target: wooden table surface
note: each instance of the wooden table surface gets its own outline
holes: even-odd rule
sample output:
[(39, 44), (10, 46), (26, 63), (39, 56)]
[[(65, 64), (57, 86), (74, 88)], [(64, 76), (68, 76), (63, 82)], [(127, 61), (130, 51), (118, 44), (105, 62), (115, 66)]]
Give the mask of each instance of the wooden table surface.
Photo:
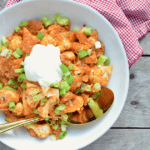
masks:
[[(104, 135), (93, 143), (89, 145), (82, 149), (80, 150), (135, 150), (150, 150), (150, 31), (147, 35), (140, 40), (140, 44), (142, 47), (144, 51), (143, 56), (131, 67), (130, 72), (130, 84), (128, 96), (123, 110), (120, 116), (116, 122), (110, 130)], [(12, 150), (12, 148), (10, 148), (2, 143), (0, 143), (0, 150)], [(7, 0), (0, 0), (0, 10), (2, 10), (6, 4)]]

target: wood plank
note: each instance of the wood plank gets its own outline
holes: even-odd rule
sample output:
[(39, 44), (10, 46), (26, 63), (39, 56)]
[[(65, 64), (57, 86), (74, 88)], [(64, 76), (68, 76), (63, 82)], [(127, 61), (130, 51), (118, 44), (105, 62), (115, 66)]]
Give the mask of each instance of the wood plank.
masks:
[(86, 147), (81, 149), (82, 150), (150, 150), (150, 130), (145, 129), (139, 130), (127, 130), (129, 129), (121, 130), (111, 129), (104, 135), (93, 143)]
[[(150, 32), (148, 32), (143, 38), (139, 40), (139, 42), (141, 46), (143, 49), (143, 54), (146, 55), (150, 55)], [(149, 41), (149, 42), (148, 43), (148, 41)]]
[(126, 103), (124, 108), (119, 118), (116, 122), (113, 127), (150, 127), (150, 70), (150, 57), (142, 57), (131, 67), (130, 72), (131, 77), (133, 77), (134, 74), (134, 78), (132, 79), (130, 79), (130, 84), (129, 91)]
[(8, 0), (0, 0), (0, 10), (2, 10), (6, 4)]

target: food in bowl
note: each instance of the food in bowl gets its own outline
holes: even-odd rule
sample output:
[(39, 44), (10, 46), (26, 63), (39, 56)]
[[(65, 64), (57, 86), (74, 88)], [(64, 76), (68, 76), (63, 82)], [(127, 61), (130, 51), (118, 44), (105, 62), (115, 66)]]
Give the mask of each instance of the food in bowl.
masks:
[[(57, 14), (53, 18), (49, 19), (44, 16), (41, 21), (37, 20), (21, 21), (20, 25), (15, 27), (15, 31), (11, 36), (3, 37), (1, 38), (2, 44), (0, 47), (1, 52), (0, 57), (0, 89), (1, 87), (0, 96), (0, 108), (6, 115), (6, 121), (11, 122), (28, 118), (32, 118), (36, 117), (45, 118), (45, 120), (26, 125), (25, 128), (29, 131), (31, 136), (35, 137), (44, 138), (50, 135), (52, 140), (61, 139), (65, 138), (66, 134), (67, 123), (64, 120), (68, 121), (74, 123), (78, 123), (82, 124), (90, 121), (102, 116), (105, 111), (111, 106), (112, 102), (100, 101), (101, 94), (105, 92), (105, 86), (107, 86), (113, 67), (109, 66), (110, 58), (104, 55), (105, 48), (101, 41), (98, 38), (98, 33), (96, 29), (93, 32), (93, 29), (84, 25), (82, 29), (74, 28), (70, 31), (70, 20)], [(57, 119), (60, 116), (65, 120)], [(55, 117), (50, 119), (49, 117)]]

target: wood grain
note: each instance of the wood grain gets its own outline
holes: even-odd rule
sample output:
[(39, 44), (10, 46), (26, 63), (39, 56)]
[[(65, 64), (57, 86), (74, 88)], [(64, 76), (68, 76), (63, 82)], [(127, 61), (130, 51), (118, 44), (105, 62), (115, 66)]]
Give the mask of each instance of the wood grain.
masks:
[(150, 57), (142, 57), (131, 67), (130, 71), (130, 75), (133, 74), (135, 78), (131, 79), (130, 78), (130, 83), (128, 95), (125, 106), (119, 118), (116, 122), (113, 127), (150, 127)]
[(114, 129), (116, 130), (111, 129), (101, 138), (97, 140), (88, 146), (85, 147), (80, 150), (150, 150), (150, 130), (145, 129), (139, 130), (130, 130), (126, 129), (122, 130), (120, 129), (118, 130)]
[[(143, 50), (143, 54), (146, 55), (150, 55), (150, 32), (148, 32), (143, 38), (139, 40), (139, 42)], [(146, 40), (145, 41), (145, 39), (146, 39)]]

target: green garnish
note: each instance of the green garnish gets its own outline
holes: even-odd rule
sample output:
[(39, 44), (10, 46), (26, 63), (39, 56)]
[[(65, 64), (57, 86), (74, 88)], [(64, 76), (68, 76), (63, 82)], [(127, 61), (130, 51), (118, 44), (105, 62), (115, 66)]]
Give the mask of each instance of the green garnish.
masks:
[(84, 57), (88, 56), (88, 55), (87, 51), (84, 50), (79, 52), (78, 51), (78, 55), (80, 58), (84, 58)]
[(55, 130), (57, 130), (59, 126), (56, 124), (53, 126), (54, 131)]
[(38, 101), (39, 99), (39, 95), (34, 95), (33, 98), (34, 101)]
[(2, 35), (1, 40), (2, 44), (7, 47), (9, 42), (4, 35), (3, 37)]
[(64, 89), (66, 90), (66, 92), (70, 90), (70, 87), (68, 83), (66, 82), (68, 81), (62, 81), (60, 87), (61, 90)]
[(63, 110), (67, 107), (66, 106), (65, 104), (59, 104), (58, 108), (57, 106), (54, 112), (57, 114), (59, 114), (60, 109), (61, 110)]
[(101, 86), (99, 82), (98, 82), (94, 84), (94, 88), (96, 89), (100, 89)]
[(59, 96), (60, 95), (61, 96), (65, 96), (66, 95), (66, 91), (67, 90), (64, 89), (60, 90)]
[(89, 36), (90, 35), (93, 33), (93, 29), (89, 27), (84, 27), (83, 32), (84, 34)]
[(91, 98), (88, 98), (88, 102), (89, 100), (88, 105), (92, 111), (96, 119), (97, 118), (98, 118), (102, 116), (103, 114), (103, 110), (99, 108), (99, 107), (98, 103)]
[(37, 38), (41, 40), (44, 38), (45, 34), (43, 32), (39, 31), (37, 35)]
[(18, 26), (17, 26), (14, 28), (15, 32), (18, 32), (22, 29)]
[(62, 64), (60, 67), (62, 71), (64, 74), (68, 72), (69, 70), (69, 69), (66, 65)]
[(94, 100), (98, 100), (98, 98), (101, 94), (100, 90), (99, 92), (97, 92), (94, 98)]
[(61, 131), (59, 135), (60, 140), (61, 139), (64, 139), (66, 137), (67, 133), (66, 131)]
[(10, 90), (16, 92), (17, 90), (8, 86), (7, 86), (3, 89), (8, 90)]
[(20, 27), (24, 27), (28, 25), (28, 22), (24, 20), (22, 21), (21, 21), (19, 25)]
[(18, 88), (18, 82), (17, 82), (13, 79), (9, 79), (8, 84), (9, 85), (16, 86), (14, 87)]
[(26, 89), (26, 84), (24, 83), (22, 83), (20, 87), (23, 89)]
[(106, 57), (108, 56), (102, 55), (97, 59), (97, 65), (102, 65), (100, 66), (108, 65), (110, 62), (110, 58)]
[(11, 111), (15, 109), (15, 102), (10, 102), (9, 105), (9, 110), (11, 110)]
[(21, 68), (13, 70), (16, 72), (14, 73), (23, 73), (24, 72), (24, 68)]

